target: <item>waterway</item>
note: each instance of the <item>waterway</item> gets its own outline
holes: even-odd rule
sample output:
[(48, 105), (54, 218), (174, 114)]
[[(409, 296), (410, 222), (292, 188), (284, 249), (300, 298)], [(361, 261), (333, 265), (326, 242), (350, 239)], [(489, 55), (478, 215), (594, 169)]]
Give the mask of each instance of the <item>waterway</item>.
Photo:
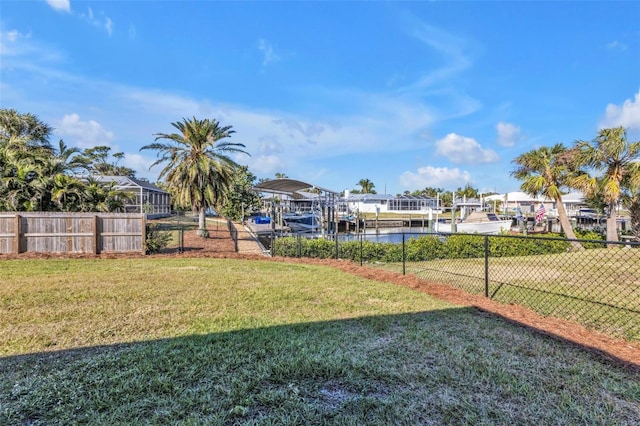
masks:
[(366, 232), (358, 234), (353, 233), (345, 234), (338, 234), (338, 241), (358, 241), (361, 239), (374, 242), (387, 243), (401, 243), (403, 240), (403, 235), (405, 242), (411, 238), (417, 238), (428, 234), (429, 230), (427, 227), (423, 228), (419, 227), (405, 228), (397, 227), (399, 228), (381, 228), (376, 231), (375, 229), (367, 229)]
[[(358, 234), (354, 233), (338, 233), (338, 241), (342, 242), (351, 241), (358, 241), (361, 239), (368, 241), (383, 243), (391, 243), (400, 244), (403, 240), (403, 235), (405, 242), (411, 238), (416, 238), (429, 234), (429, 229), (420, 227), (389, 227), (385, 228), (380, 228), (377, 230), (370, 228), (365, 231)], [(258, 234), (258, 239), (267, 250), (271, 245), (271, 234), (264, 234)], [(322, 234), (299, 234), (303, 238), (323, 238)], [(297, 236), (297, 234), (289, 234), (288, 236)]]

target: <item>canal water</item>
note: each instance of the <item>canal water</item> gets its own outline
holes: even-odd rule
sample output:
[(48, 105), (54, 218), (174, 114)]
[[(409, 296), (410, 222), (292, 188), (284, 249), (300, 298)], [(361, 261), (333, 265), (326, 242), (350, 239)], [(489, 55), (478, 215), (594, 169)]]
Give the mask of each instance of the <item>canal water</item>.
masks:
[[(368, 229), (364, 232), (359, 234), (353, 233), (342, 233), (338, 234), (338, 241), (342, 242), (351, 241), (358, 241), (361, 239), (368, 241), (383, 243), (394, 243), (398, 244), (402, 243), (404, 234), (404, 240), (406, 241), (413, 237), (416, 238), (429, 234), (428, 228), (416, 227), (411, 228), (403, 227), (391, 228)], [(271, 248), (271, 234), (258, 234), (258, 239), (267, 250)], [(304, 238), (322, 238), (321, 234), (300, 234)], [(296, 234), (291, 234), (287, 236), (296, 236)]]
[(366, 232), (358, 234), (353, 233), (347, 234), (338, 234), (338, 241), (359, 241), (361, 238), (368, 241), (384, 243), (402, 243), (404, 234), (404, 240), (406, 241), (413, 237), (414, 239), (428, 234), (429, 232), (428, 228), (408, 228), (381, 228), (377, 230), (367, 229)]

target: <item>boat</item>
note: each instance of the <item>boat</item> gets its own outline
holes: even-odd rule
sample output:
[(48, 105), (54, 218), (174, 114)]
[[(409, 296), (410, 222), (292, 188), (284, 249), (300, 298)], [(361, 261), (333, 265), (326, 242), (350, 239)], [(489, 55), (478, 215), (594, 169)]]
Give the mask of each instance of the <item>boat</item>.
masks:
[[(509, 231), (512, 225), (512, 219), (501, 219), (494, 213), (489, 213), (481, 211), (474, 211), (467, 216), (461, 221), (456, 223), (456, 233), (498, 234), (505, 231)], [(435, 224), (435, 232), (450, 233), (451, 231), (451, 225), (436, 221)]]
[(313, 212), (309, 212), (305, 213), (287, 213), (283, 214), (282, 218), (285, 225), (290, 228), (292, 232), (298, 233), (307, 232), (317, 232), (321, 230), (321, 220), (318, 214)]

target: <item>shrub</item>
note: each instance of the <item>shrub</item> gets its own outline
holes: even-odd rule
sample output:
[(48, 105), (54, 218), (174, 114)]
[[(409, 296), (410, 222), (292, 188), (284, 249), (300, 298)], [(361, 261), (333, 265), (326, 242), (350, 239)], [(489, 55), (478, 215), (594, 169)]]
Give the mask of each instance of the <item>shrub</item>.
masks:
[(444, 244), (438, 236), (427, 235), (409, 239), (405, 244), (405, 256), (407, 261), (411, 261), (432, 260), (444, 257)]
[(459, 258), (473, 258), (484, 257), (484, 236), (480, 235), (464, 234), (454, 234), (447, 237), (443, 245), (444, 257), (452, 259)]
[(492, 257), (498, 257), (536, 255), (560, 253), (565, 252), (569, 249), (570, 243), (564, 239), (558, 234), (547, 234), (546, 238), (541, 238), (533, 236), (526, 236), (514, 238), (505, 237), (499, 238), (490, 238), (489, 243), (489, 252)]
[[(416, 238), (412, 237), (405, 241), (404, 250), (405, 260), (413, 262), (447, 258), (451, 259), (468, 258), (482, 258), (485, 254), (485, 236), (474, 234), (453, 234), (445, 237), (437, 235), (423, 235)], [(502, 236), (489, 236), (489, 254), (493, 257), (519, 256), (549, 254), (566, 252), (570, 248), (570, 243), (557, 234), (549, 234), (544, 238), (529, 236), (516, 237)], [(368, 262), (382, 261), (387, 262), (403, 262), (403, 249), (402, 244), (376, 242), (366, 240), (338, 242), (338, 257), (346, 260)], [(336, 253), (336, 242), (320, 238), (316, 239), (309, 239), (302, 237), (285, 237), (274, 240), (274, 255), (289, 257), (334, 258)]]
[(150, 223), (146, 227), (145, 238), (145, 242), (144, 246), (146, 255), (147, 254), (159, 253), (163, 249), (169, 244), (171, 238), (171, 234), (167, 231), (162, 231), (157, 223)]
[[(590, 242), (580, 242), (585, 249), (602, 248), (606, 247), (606, 244), (603, 243), (606, 241), (606, 230), (604, 231), (599, 229), (589, 230), (581, 229), (579, 228), (575, 230), (576, 237), (582, 240), (590, 240)], [(596, 241), (604, 241), (601, 243)]]

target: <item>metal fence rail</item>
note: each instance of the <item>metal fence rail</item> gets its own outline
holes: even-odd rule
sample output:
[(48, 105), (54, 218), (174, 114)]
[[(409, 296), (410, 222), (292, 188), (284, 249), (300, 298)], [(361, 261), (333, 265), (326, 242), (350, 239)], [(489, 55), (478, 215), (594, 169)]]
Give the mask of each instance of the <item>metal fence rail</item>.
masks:
[[(533, 236), (458, 234), (434, 234), (398, 233), (395, 243), (372, 243), (361, 236), (355, 241), (336, 240), (320, 243), (302, 238), (293, 238), (287, 255), (301, 257), (327, 257), (344, 258), (400, 272), (413, 274), (426, 281), (446, 284), (473, 294), (480, 294), (505, 304), (516, 304), (525, 306), (545, 316), (554, 316), (574, 321), (594, 330), (632, 341), (640, 341), (640, 243), (627, 241), (620, 243), (586, 240), (578, 240), (586, 249), (577, 251), (570, 249), (568, 240)], [(279, 255), (279, 246), (276, 239), (274, 253)]]

